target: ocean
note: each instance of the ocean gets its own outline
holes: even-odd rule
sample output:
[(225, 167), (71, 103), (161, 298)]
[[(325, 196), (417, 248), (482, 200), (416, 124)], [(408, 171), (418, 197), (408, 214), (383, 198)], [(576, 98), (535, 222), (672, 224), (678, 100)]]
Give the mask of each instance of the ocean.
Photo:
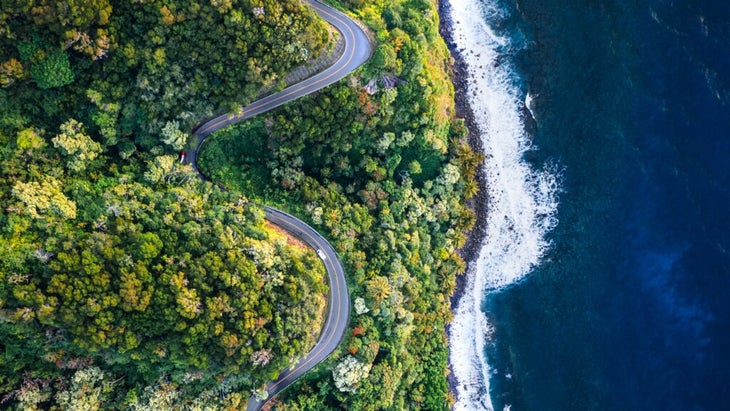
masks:
[(467, 93), (485, 152), (484, 172), (489, 200), (484, 242), (476, 260), (470, 263), (465, 290), (457, 304), (450, 332), (451, 364), (457, 382), (455, 410), (730, 410), (730, 211), (730, 14), (729, 1), (485, 0), (446, 0), (454, 44), (469, 70)]

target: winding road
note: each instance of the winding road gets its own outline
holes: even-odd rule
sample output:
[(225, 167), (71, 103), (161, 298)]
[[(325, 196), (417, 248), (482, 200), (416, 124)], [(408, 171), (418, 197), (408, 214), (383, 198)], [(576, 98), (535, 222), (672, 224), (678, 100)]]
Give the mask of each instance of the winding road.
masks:
[[(265, 206), (266, 220), (284, 229), (290, 234), (300, 239), (316, 250), (326, 269), (330, 288), (326, 319), (318, 341), (310, 352), (291, 368), (282, 371), (277, 379), (267, 384), (265, 388), (269, 399), (290, 385), (298, 378), (325, 359), (337, 348), (343, 337), (349, 322), (350, 301), (343, 266), (331, 244), (315, 230), (304, 222), (285, 212)], [(338, 60), (331, 66), (317, 74), (276, 93), (256, 101), (243, 108), (241, 114), (232, 116), (225, 114), (212, 119), (199, 126), (193, 134), (199, 138), (196, 149), (190, 153), (188, 160), (200, 175), (197, 162), (198, 154), (208, 135), (222, 128), (251, 118), (321, 89), (342, 79), (366, 61), (372, 53), (372, 46), (367, 36), (359, 25), (348, 16), (316, 0), (307, 0), (317, 13), (338, 30), (344, 41), (344, 51)], [(253, 396), (247, 403), (247, 411), (255, 411), (261, 409), (267, 400), (258, 400)]]
[[(327, 309), (327, 316), (319, 339), (311, 351), (300, 360), (293, 368), (282, 371), (277, 380), (267, 384), (265, 388), (270, 398), (274, 396), (316, 365), (327, 358), (339, 345), (349, 324), (349, 317), (350, 301), (343, 266), (331, 244), (327, 240), (311, 227), (302, 221), (282, 211), (269, 207), (265, 207), (266, 219), (299, 238), (316, 250), (323, 262), (328, 275), (330, 290)], [(266, 403), (252, 398), (248, 402), (247, 411), (259, 410)]]
[[(367, 36), (360, 26), (348, 16), (316, 0), (307, 0), (318, 14), (338, 30), (344, 41), (344, 51), (338, 60), (331, 66), (315, 75), (288, 87), (281, 91), (258, 100), (242, 108), (242, 113), (236, 115), (224, 114), (210, 120), (198, 127), (195, 132), (199, 139), (198, 149), (208, 135), (222, 128), (251, 118), (326, 87), (344, 78), (370, 58), (372, 47)], [(198, 154), (196, 149), (194, 154)]]

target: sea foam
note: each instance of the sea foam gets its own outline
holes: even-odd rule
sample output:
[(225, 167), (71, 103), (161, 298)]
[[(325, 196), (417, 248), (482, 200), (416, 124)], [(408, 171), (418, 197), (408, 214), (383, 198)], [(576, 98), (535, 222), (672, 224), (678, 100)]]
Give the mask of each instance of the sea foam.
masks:
[[(450, 362), (457, 382), (455, 411), (494, 410), (489, 394), (489, 376), (497, 370), (490, 370), (484, 350), (490, 342), (493, 330), (481, 307), (486, 293), (495, 292), (523, 278), (539, 262), (549, 245), (544, 236), (557, 224), (556, 212), (557, 208), (558, 174), (553, 166), (537, 171), (524, 161), (523, 156), (526, 151), (535, 149), (525, 129), (523, 118), (526, 94), (520, 90), (514, 71), (501, 55), (510, 52), (512, 45), (509, 37), (501, 36), (491, 29), (487, 21), (499, 20), (502, 12), (495, 0), (448, 0), (453, 39), (468, 67), (469, 76), (467, 93), (474, 115), (483, 144), (486, 159), (483, 166), (489, 201), (485, 227), (486, 234), (476, 261), (470, 264), (465, 291), (457, 305), (450, 329)], [(530, 100), (528, 109), (532, 110), (535, 103)]]

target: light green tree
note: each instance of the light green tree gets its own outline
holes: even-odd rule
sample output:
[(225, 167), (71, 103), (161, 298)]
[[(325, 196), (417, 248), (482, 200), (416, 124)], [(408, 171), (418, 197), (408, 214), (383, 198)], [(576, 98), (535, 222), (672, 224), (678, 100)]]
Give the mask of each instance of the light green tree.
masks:
[(421, 164), (416, 160), (412, 160), (408, 165), (408, 170), (410, 174), (417, 175), (422, 173), (422, 169)]
[(112, 386), (104, 381), (105, 373), (97, 367), (90, 367), (77, 371), (72, 378), (70, 386), (56, 395), (56, 401), (61, 409), (67, 410), (88, 411), (93, 411), (101, 409), (104, 398), (111, 390)]
[(367, 288), (368, 292), (371, 297), (378, 305), (390, 295), (392, 291), (392, 288), (387, 278), (382, 276), (376, 276), (367, 282)]
[(333, 377), (336, 387), (342, 392), (355, 392), (360, 381), (367, 377), (371, 368), (371, 364), (365, 364), (361, 362), (356, 358), (354, 356), (348, 355), (333, 369)]
[(173, 149), (178, 150), (182, 149), (185, 145), (187, 137), (187, 134), (180, 130), (178, 121), (168, 121), (162, 129), (161, 131), (162, 135), (162, 141), (167, 144), (171, 146)]
[(51, 213), (56, 215), (64, 219), (75, 219), (77, 210), (75, 202), (67, 198), (61, 190), (61, 182), (50, 176), (46, 176), (39, 182), (17, 182), (12, 189), (12, 195), (24, 204), (26, 213), (34, 218), (41, 218), (45, 215)]
[(144, 174), (144, 178), (148, 181), (154, 183), (160, 182), (163, 178), (173, 170), (175, 160), (174, 156), (168, 156), (159, 156), (155, 157), (154, 161), (148, 164), (148, 170)]
[(379, 154), (386, 154), (388, 150), (396, 139), (396, 135), (391, 132), (385, 132), (378, 141), (376, 146)]
[(21, 387), (13, 393), (18, 403), (18, 409), (21, 409), (25, 411), (38, 411), (42, 409), (40, 405), (51, 397), (51, 390), (48, 384), (42, 381), (25, 379)]
[(35, 129), (31, 128), (26, 128), (26, 129), (19, 131), (17, 135), (16, 143), (19, 149), (24, 150), (31, 150), (43, 148), (45, 144), (44, 140), (40, 137)]
[(143, 391), (139, 399), (132, 400), (129, 409), (136, 411), (155, 411), (179, 409), (181, 408), (176, 408), (177, 402), (180, 396), (180, 392), (175, 385), (162, 381), (158, 381), (159, 384), (154, 386), (147, 386)]
[(52, 140), (54, 147), (60, 149), (67, 159), (67, 166), (71, 171), (80, 172), (86, 169), (88, 163), (97, 158), (102, 151), (102, 146), (84, 133), (83, 124), (74, 119), (70, 119), (61, 125), (61, 133), (55, 136)]

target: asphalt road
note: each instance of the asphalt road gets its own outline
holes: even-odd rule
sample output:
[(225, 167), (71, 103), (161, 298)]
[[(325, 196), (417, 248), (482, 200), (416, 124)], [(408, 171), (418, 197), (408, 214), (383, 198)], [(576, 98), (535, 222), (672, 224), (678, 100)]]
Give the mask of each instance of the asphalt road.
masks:
[(367, 36), (357, 23), (347, 15), (315, 0), (307, 0), (317, 13), (339, 31), (344, 41), (344, 50), (341, 56), (333, 65), (319, 73), (300, 82), (290, 86), (279, 92), (268, 96), (254, 102), (243, 108), (241, 113), (236, 115), (224, 114), (212, 119), (201, 125), (195, 130), (195, 135), (199, 137), (198, 147), (191, 154), (190, 162), (197, 167), (197, 153), (208, 135), (222, 128), (251, 118), (321, 89), (338, 81), (345, 77), (365, 62), (372, 53), (372, 47)]
[[(316, 250), (323, 262), (327, 272), (330, 289), (326, 319), (318, 341), (312, 350), (291, 368), (282, 371), (277, 380), (268, 383), (265, 388), (269, 399), (284, 389), (309, 370), (329, 356), (339, 345), (349, 324), (350, 299), (345, 279), (343, 266), (334, 249), (325, 238), (307, 224), (293, 216), (279, 210), (265, 206), (266, 219), (297, 237)], [(319, 73), (281, 91), (258, 100), (243, 108), (241, 114), (232, 116), (227, 114), (211, 119), (198, 127), (194, 134), (199, 138), (195, 151), (189, 153), (188, 161), (198, 170), (197, 161), (198, 153), (208, 135), (224, 127), (246, 120), (321, 89), (342, 79), (366, 61), (372, 53), (372, 47), (368, 38), (356, 22), (346, 15), (316, 0), (307, 0), (317, 13), (339, 31), (344, 40), (344, 50), (341, 56), (333, 65)], [(259, 401), (252, 397), (247, 403), (247, 411), (256, 411), (262, 408), (266, 401)]]
[[(349, 318), (350, 300), (345, 278), (343, 266), (334, 249), (327, 240), (311, 227), (297, 218), (279, 210), (269, 207), (265, 207), (266, 219), (287, 231), (305, 242), (320, 254), (328, 275), (330, 294), (327, 309), (327, 316), (319, 339), (311, 351), (305, 356), (292, 368), (282, 371), (277, 380), (266, 384), (266, 389), (270, 399), (284, 389), (309, 370), (329, 356), (339, 345), (349, 324)], [(265, 404), (251, 397), (247, 406), (248, 411), (258, 410)]]

